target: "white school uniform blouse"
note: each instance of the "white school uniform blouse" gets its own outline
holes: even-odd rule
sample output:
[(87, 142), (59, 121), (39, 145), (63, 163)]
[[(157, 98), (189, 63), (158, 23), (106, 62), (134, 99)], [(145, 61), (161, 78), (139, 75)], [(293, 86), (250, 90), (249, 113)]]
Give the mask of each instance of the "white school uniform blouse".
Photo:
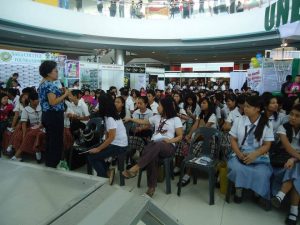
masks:
[(225, 121), (231, 124), (236, 120), (234, 119), (240, 118), (238, 117), (242, 117), (241, 112), (240, 114), (239, 109), (237, 106), (234, 110), (230, 111), (230, 112), (226, 120)]
[(175, 137), (176, 129), (179, 128), (183, 128), (182, 123), (179, 117), (175, 117), (167, 120), (162, 118), (161, 119), (161, 115), (156, 115), (150, 118), (149, 119), (150, 124), (155, 127), (155, 131), (152, 137), (152, 141), (154, 135), (157, 134), (157, 131), (160, 125), (165, 121), (164, 125), (163, 125), (161, 130), (164, 132), (160, 134), (167, 139), (171, 139)]
[[(245, 127), (247, 127), (247, 132), (249, 132), (251, 128), (251, 123), (248, 117), (246, 116), (241, 116), (243, 117), (238, 117), (234, 122), (232, 127), (229, 133), (232, 136), (238, 139), (238, 144), (240, 148), (243, 140), (245, 136)], [(262, 136), (259, 142), (255, 139), (254, 140), (253, 146), (256, 148), (262, 146), (264, 141), (270, 141), (270, 142), (274, 141), (274, 137), (273, 130), (270, 124), (268, 127), (267, 124), (264, 128)], [(247, 144), (247, 140), (249, 137), (249, 135), (248, 135), (244, 144), (244, 146), (248, 146)], [(253, 124), (257, 126), (259, 119)], [(256, 127), (254, 130), (255, 131)]]
[(154, 101), (150, 106), (151, 110), (152, 110), (153, 114), (158, 114), (158, 109), (157, 111), (158, 106), (159, 106), (157, 102)]
[(128, 142), (127, 133), (124, 125), (122, 120), (116, 120), (111, 117), (105, 117), (105, 121), (106, 131), (108, 132), (109, 130), (116, 129), (116, 135), (112, 143), (110, 144), (122, 147), (124, 147), (128, 146)]
[[(153, 112), (149, 109), (145, 109), (147, 110), (143, 113), (141, 113), (140, 109), (138, 109), (135, 111), (134, 112), (132, 116), (134, 119), (149, 120), (149, 118), (153, 116)], [(135, 125), (138, 127), (143, 127), (143, 125)]]
[[(216, 114), (213, 113), (209, 118), (207, 122), (208, 123), (213, 123), (211, 127), (212, 128), (213, 128), (217, 129), (218, 125), (218, 123), (217, 119)], [(199, 116), (195, 119), (199, 120), (201, 118)]]
[(269, 121), (272, 125), (274, 134), (276, 134), (280, 125), (282, 125), (287, 122), (288, 122), (289, 119), (287, 115), (283, 113), (278, 113), (278, 116), (276, 121), (273, 114), (270, 118), (269, 116)]
[[(300, 139), (300, 133), (299, 131), (296, 135), (294, 130), (292, 127), (293, 132), (293, 136), (291, 145), (296, 151), (300, 152), (299, 137)], [(286, 129), (282, 126), (284, 125), (280, 125), (278, 129), (277, 134), (281, 134), (286, 135)]]
[(39, 104), (36, 109), (36, 110), (34, 109), (30, 106), (26, 106), (22, 112), (20, 121), (22, 122), (26, 122), (29, 121), (31, 127), (37, 125), (41, 124), (41, 120), (42, 112), (41, 107)]
[(148, 120), (151, 116), (152, 118), (153, 114), (152, 110), (148, 109), (145, 109), (147, 110), (143, 113), (141, 113), (140, 109), (138, 109), (133, 113), (132, 117), (136, 119), (146, 119)]

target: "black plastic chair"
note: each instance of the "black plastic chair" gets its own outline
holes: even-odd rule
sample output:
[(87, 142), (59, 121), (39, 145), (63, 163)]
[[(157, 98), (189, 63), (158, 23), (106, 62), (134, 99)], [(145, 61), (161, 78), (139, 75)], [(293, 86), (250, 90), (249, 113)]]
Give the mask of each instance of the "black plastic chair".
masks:
[[(198, 128), (193, 134), (188, 156), (184, 159), (181, 165), (180, 174), (180, 179), (179, 179), (177, 195), (180, 196), (181, 192), (182, 184), (182, 179), (186, 168), (188, 167), (193, 169), (207, 172), (209, 176), (209, 204), (212, 205), (214, 204), (214, 199), (215, 177), (215, 168), (218, 162), (220, 141), (220, 133), (217, 129), (204, 127), (202, 128)], [(197, 164), (192, 161), (196, 156), (194, 155), (193, 150), (194, 144), (198, 144), (202, 141), (201, 146), (202, 151), (198, 157), (205, 156), (209, 157), (212, 161), (206, 165)], [(214, 137), (215, 139), (215, 149), (211, 149), (211, 144)], [(193, 174), (193, 183), (196, 184), (197, 182), (197, 177)], [(201, 140), (197, 139), (201, 136)]]
[[(173, 160), (174, 156), (166, 158), (160, 160), (160, 164), (163, 164), (164, 168), (165, 176), (165, 186), (166, 184), (165, 190), (166, 194), (171, 194), (171, 179), (174, 180), (173, 167)], [(140, 188), (141, 186), (141, 182), (143, 170), (142, 169), (139, 171), (138, 178), (137, 187)]]

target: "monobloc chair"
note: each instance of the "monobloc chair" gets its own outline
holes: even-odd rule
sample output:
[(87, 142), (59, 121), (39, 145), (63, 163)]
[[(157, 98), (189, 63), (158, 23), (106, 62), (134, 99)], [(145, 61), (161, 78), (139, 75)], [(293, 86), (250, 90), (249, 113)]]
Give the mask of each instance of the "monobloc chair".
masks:
[[(181, 192), (182, 184), (182, 179), (186, 168), (188, 167), (193, 169), (207, 172), (209, 176), (209, 204), (212, 205), (214, 204), (214, 199), (215, 177), (215, 169), (218, 162), (220, 141), (220, 132), (214, 128), (209, 128), (203, 127), (199, 128), (193, 133), (188, 155), (183, 161), (181, 165), (180, 172), (180, 179), (179, 179), (177, 195), (180, 196)], [(203, 156), (205, 156), (211, 159), (211, 161), (205, 165), (195, 163), (193, 159)], [(201, 151), (200, 155), (194, 155), (193, 148), (197, 147), (201, 146), (202, 151)], [(193, 179), (193, 183), (196, 184), (197, 182), (197, 178), (194, 174)], [(211, 143), (215, 143), (214, 147)]]
[[(162, 164), (163, 164), (164, 168), (165, 176), (165, 183), (166, 185), (165, 190), (166, 194), (171, 194), (171, 179), (174, 180), (173, 169), (173, 160), (174, 156), (162, 159), (161, 159), (159, 163)], [(139, 172), (138, 177), (138, 181), (137, 185), (139, 189), (141, 186), (141, 182), (143, 170), (142, 169)]]

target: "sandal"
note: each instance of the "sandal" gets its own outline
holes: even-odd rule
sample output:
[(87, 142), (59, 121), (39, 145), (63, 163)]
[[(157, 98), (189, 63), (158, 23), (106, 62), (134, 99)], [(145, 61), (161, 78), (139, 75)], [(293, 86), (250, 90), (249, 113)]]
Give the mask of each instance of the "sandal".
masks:
[(113, 185), (114, 181), (115, 173), (115, 169), (111, 169), (108, 171), (109, 185)]
[(145, 194), (149, 196), (151, 198), (152, 198), (155, 192), (155, 189), (153, 188), (149, 188)]
[(122, 172), (122, 174), (126, 179), (130, 179), (136, 177), (138, 173), (139, 172), (131, 172), (130, 170), (126, 170)]

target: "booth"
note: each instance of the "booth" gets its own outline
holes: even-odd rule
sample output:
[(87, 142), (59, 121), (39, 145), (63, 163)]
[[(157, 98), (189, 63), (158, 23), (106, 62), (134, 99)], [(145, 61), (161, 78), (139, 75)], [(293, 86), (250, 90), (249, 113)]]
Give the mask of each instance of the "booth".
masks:
[(276, 92), (280, 91), (282, 85), (285, 81), (287, 75), (291, 75), (292, 73), (292, 66), (293, 60), (280, 60), (276, 61), (272, 59), (264, 59), (260, 68), (255, 68), (247, 70), (247, 78), (248, 86), (253, 90), (257, 91), (261, 94), (264, 92)]
[(122, 66), (111, 64), (102, 64), (83, 62), (76, 60), (68, 60), (67, 56), (54, 53), (38, 53), (17, 51), (5, 50), (0, 50), (0, 81), (5, 83), (14, 72), (19, 74), (18, 80), (21, 85), (21, 88), (28, 87), (38, 87), (42, 78), (39, 73), (39, 67), (42, 62), (46, 60), (52, 60), (57, 62), (57, 66), (59, 79), (66, 87), (71, 88), (77, 80), (80, 84), (80, 88), (88, 88), (93, 90), (98, 89), (108, 90), (110, 86), (116, 86), (118, 89), (124, 86), (124, 66)]

